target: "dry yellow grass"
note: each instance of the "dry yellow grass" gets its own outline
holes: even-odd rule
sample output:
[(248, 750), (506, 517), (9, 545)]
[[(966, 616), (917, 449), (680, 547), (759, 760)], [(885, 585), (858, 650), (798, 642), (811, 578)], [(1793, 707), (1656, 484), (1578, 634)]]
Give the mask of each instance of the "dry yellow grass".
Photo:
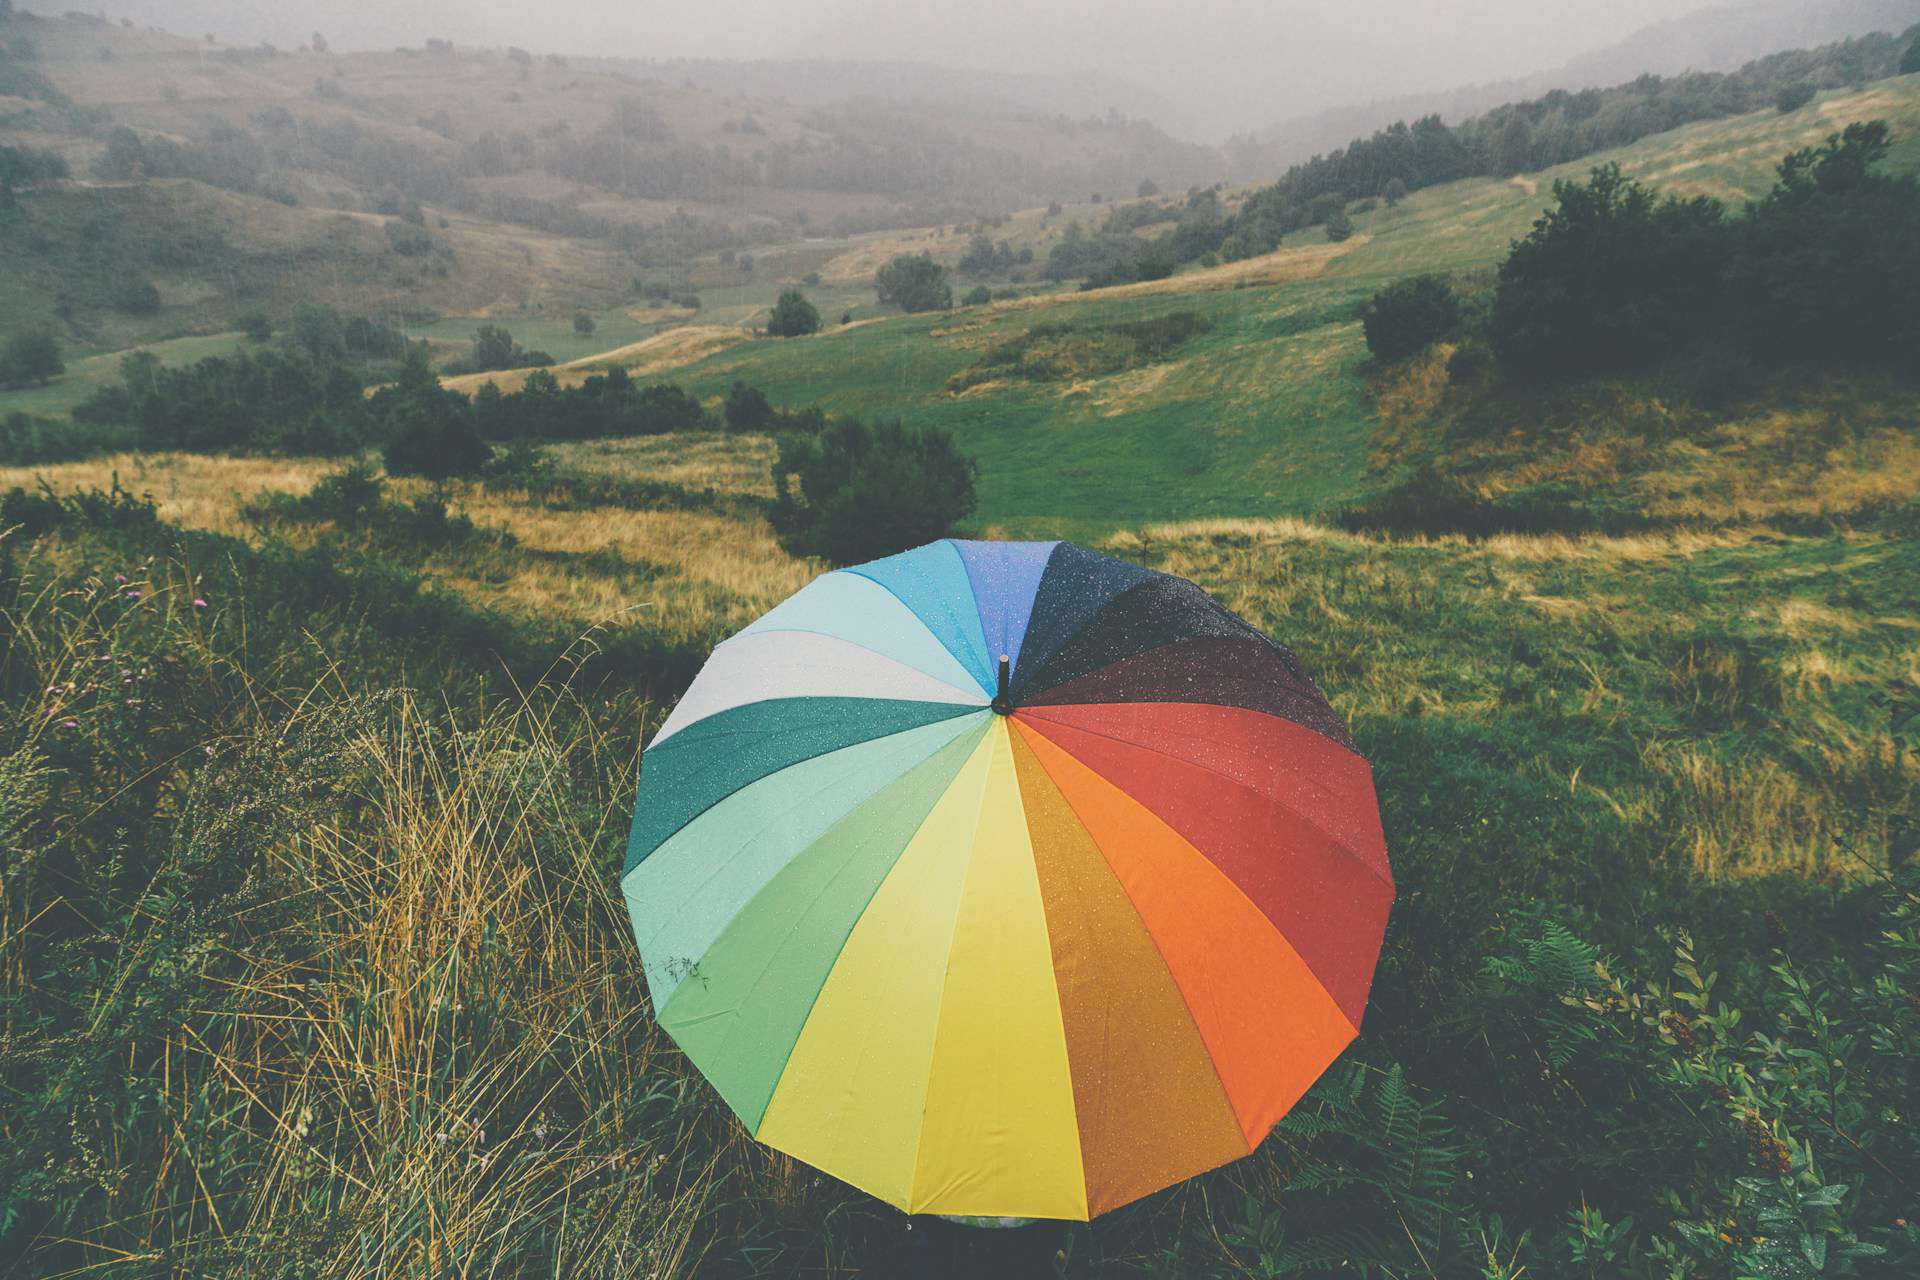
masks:
[[(429, 581), (520, 619), (577, 628), (639, 627), (677, 642), (715, 643), (809, 582), (821, 566), (785, 554), (764, 519), (699, 511), (596, 508), (575, 511), (551, 510), (518, 493), (476, 488), (456, 493), (450, 506), (482, 526), (510, 533), (517, 544), (505, 550), (432, 556), (424, 567)], [(314, 458), (234, 458), (184, 454), (128, 455), (36, 468), (0, 469), (0, 489), (46, 483), (58, 492), (107, 487), (116, 479), (129, 490), (152, 494), (163, 519), (183, 527), (251, 538), (257, 534), (241, 516), (247, 503), (269, 492), (305, 493), (340, 461)], [(701, 433), (563, 446), (557, 450), (562, 465), (739, 494), (769, 495), (770, 440)], [(388, 480), (389, 496), (407, 502), (427, 493), (422, 481)]]
[(559, 444), (549, 448), (549, 454), (561, 467), (622, 477), (641, 476), (694, 489), (712, 489), (717, 492), (772, 498), (771, 467), (776, 449), (770, 436), (713, 433), (680, 434)]
[(107, 487), (116, 480), (128, 490), (153, 496), (162, 519), (188, 528), (231, 534), (244, 533), (238, 510), (248, 501), (268, 491), (304, 492), (321, 476), (338, 465), (334, 460), (315, 458), (236, 458), (177, 453), (116, 454), (83, 461), (32, 467), (0, 468), (0, 490), (13, 487), (37, 488), (43, 480), (58, 492)]
[[(550, 371), (562, 386), (580, 385), (590, 376), (619, 367), (636, 377), (650, 376), (695, 362), (722, 349), (750, 338), (742, 329), (715, 325), (690, 325), (670, 329), (630, 345), (551, 367)], [(441, 381), (446, 388), (469, 396), (489, 382), (508, 394), (520, 391), (535, 369), (527, 368), (448, 377)]]

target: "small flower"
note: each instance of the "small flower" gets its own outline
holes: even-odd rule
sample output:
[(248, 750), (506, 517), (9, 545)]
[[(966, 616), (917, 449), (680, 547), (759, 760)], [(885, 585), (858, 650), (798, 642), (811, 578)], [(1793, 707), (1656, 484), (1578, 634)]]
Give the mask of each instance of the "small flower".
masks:
[(62, 722), (62, 728), (70, 730), (74, 730), (79, 728), (78, 720), (68, 719)]
[(137, 589), (129, 589), (126, 593), (126, 597), (130, 600), (137, 601), (141, 599), (141, 592)]
[(129, 580), (122, 574), (115, 574), (114, 577), (116, 584), (123, 585)]
[(192, 600), (192, 606), (197, 610), (203, 610), (209, 607), (207, 601), (203, 598), (197, 597)]

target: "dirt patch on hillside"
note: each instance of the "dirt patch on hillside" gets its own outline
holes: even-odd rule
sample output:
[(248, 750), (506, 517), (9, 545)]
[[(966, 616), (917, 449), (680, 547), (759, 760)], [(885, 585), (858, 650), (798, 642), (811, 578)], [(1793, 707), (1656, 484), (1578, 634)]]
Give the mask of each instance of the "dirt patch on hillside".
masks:
[(1272, 253), (1173, 276), (1163, 280), (1140, 282), (1066, 294), (1044, 294), (995, 304), (989, 309), (996, 312), (1028, 309), (1093, 298), (1121, 298), (1176, 295), (1211, 290), (1266, 286), (1297, 282), (1318, 276), (1335, 259), (1369, 242), (1370, 237), (1358, 234), (1342, 244), (1329, 243), (1281, 249)]
[[(745, 331), (725, 326), (680, 326), (617, 349), (551, 367), (551, 371), (562, 386), (581, 385), (588, 377), (620, 366), (634, 377), (647, 377), (690, 364), (749, 338)], [(533, 369), (527, 368), (457, 376), (441, 380), (444, 387), (471, 396), (482, 384), (491, 383), (508, 395), (522, 390)]]
[(957, 238), (946, 235), (944, 227), (890, 236), (864, 244), (833, 257), (818, 269), (823, 284), (858, 284), (872, 280), (879, 269), (896, 256), (937, 250), (954, 242)]

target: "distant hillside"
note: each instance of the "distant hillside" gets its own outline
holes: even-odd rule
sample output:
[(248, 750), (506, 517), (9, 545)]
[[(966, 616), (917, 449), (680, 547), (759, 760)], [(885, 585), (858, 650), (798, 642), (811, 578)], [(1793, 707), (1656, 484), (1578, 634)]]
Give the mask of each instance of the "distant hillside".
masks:
[(1509, 103), (1561, 90), (1571, 91), (1624, 83), (1644, 74), (1675, 75), (1684, 72), (1729, 72), (1781, 50), (1811, 48), (1876, 32), (1898, 33), (1920, 23), (1920, 0), (1751, 0), (1743, 4), (1719, 6), (1650, 26), (1620, 42), (1578, 58), (1557, 69), (1523, 77), (1338, 107), (1238, 136), (1228, 143), (1229, 166), (1236, 178), (1258, 178), (1330, 150), (1391, 123), (1437, 114), (1450, 123)]
[[(175, 172), (248, 193), (291, 194), (308, 203), (369, 210), (383, 193), (570, 234), (607, 235), (622, 225), (663, 224), (678, 210), (747, 240), (783, 230), (919, 225), (972, 218), (1097, 191), (1131, 191), (1144, 177), (1179, 186), (1220, 177), (1219, 155), (1115, 110), (1072, 116), (1047, 107), (1050, 96), (1033, 77), (968, 77), (893, 66), (762, 64), (729, 72), (719, 64), (573, 59), (517, 49), (469, 49), (434, 40), (424, 49), (353, 53), (232, 47), (72, 14), (47, 19), (22, 14), (9, 23), (29, 52), (8, 62), (35, 86), (0, 116), (0, 130), (56, 137), (77, 171), (90, 169), (114, 125), (193, 152), (218, 151), (218, 161)], [(1098, 101), (1084, 85), (1051, 96), (1058, 103)]]

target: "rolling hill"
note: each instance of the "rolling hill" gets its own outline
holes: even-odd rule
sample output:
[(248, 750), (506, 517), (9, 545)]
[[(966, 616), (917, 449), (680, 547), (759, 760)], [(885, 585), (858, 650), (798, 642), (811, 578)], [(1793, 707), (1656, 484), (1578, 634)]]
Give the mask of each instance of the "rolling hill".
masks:
[(1227, 145), (1235, 177), (1246, 177), (1273, 171), (1332, 149), (1396, 121), (1437, 114), (1451, 123), (1508, 103), (1551, 93), (1622, 84), (1643, 75), (1673, 76), (1691, 72), (1730, 72), (1782, 50), (1809, 49), (1874, 33), (1898, 34), (1920, 24), (1920, 0), (1750, 0), (1746, 3), (1719, 5), (1652, 25), (1616, 43), (1569, 61), (1561, 67), (1518, 78), (1341, 106), (1241, 134)]
[[(1481, 283), (1546, 205), (1552, 183), (1611, 160), (1666, 194), (1712, 196), (1737, 205), (1771, 187), (1777, 161), (1859, 119), (1888, 119), (1900, 143), (1895, 164), (1920, 171), (1920, 76), (1827, 95), (1791, 115), (1765, 112), (1683, 128), (1537, 175), (1453, 183), (1356, 216), (1354, 238), (1336, 246), (1317, 227), (1295, 234), (1273, 254), (1143, 284), (1015, 299), (938, 315), (882, 318), (800, 339), (739, 341), (683, 361), (649, 361), (645, 376), (681, 380), (703, 396), (719, 396), (736, 378), (760, 387), (777, 403), (822, 406), (832, 413), (901, 417), (950, 427), (982, 464), (980, 520), (1009, 536), (1094, 535), (1151, 521), (1326, 513), (1360, 497), (1379, 478), (1368, 473), (1381, 393), (1357, 321), (1360, 303), (1393, 278), (1434, 270)], [(1128, 325), (1185, 316), (1202, 319), (1168, 357), (1115, 368), (1108, 355)], [(1014, 353), (1050, 344), (1044, 376), (1018, 372)], [(1009, 225), (1038, 229), (1050, 220), (1035, 212)], [(1060, 334), (1078, 335), (1076, 349), (1060, 351)], [(961, 242), (930, 242), (952, 258)]]

